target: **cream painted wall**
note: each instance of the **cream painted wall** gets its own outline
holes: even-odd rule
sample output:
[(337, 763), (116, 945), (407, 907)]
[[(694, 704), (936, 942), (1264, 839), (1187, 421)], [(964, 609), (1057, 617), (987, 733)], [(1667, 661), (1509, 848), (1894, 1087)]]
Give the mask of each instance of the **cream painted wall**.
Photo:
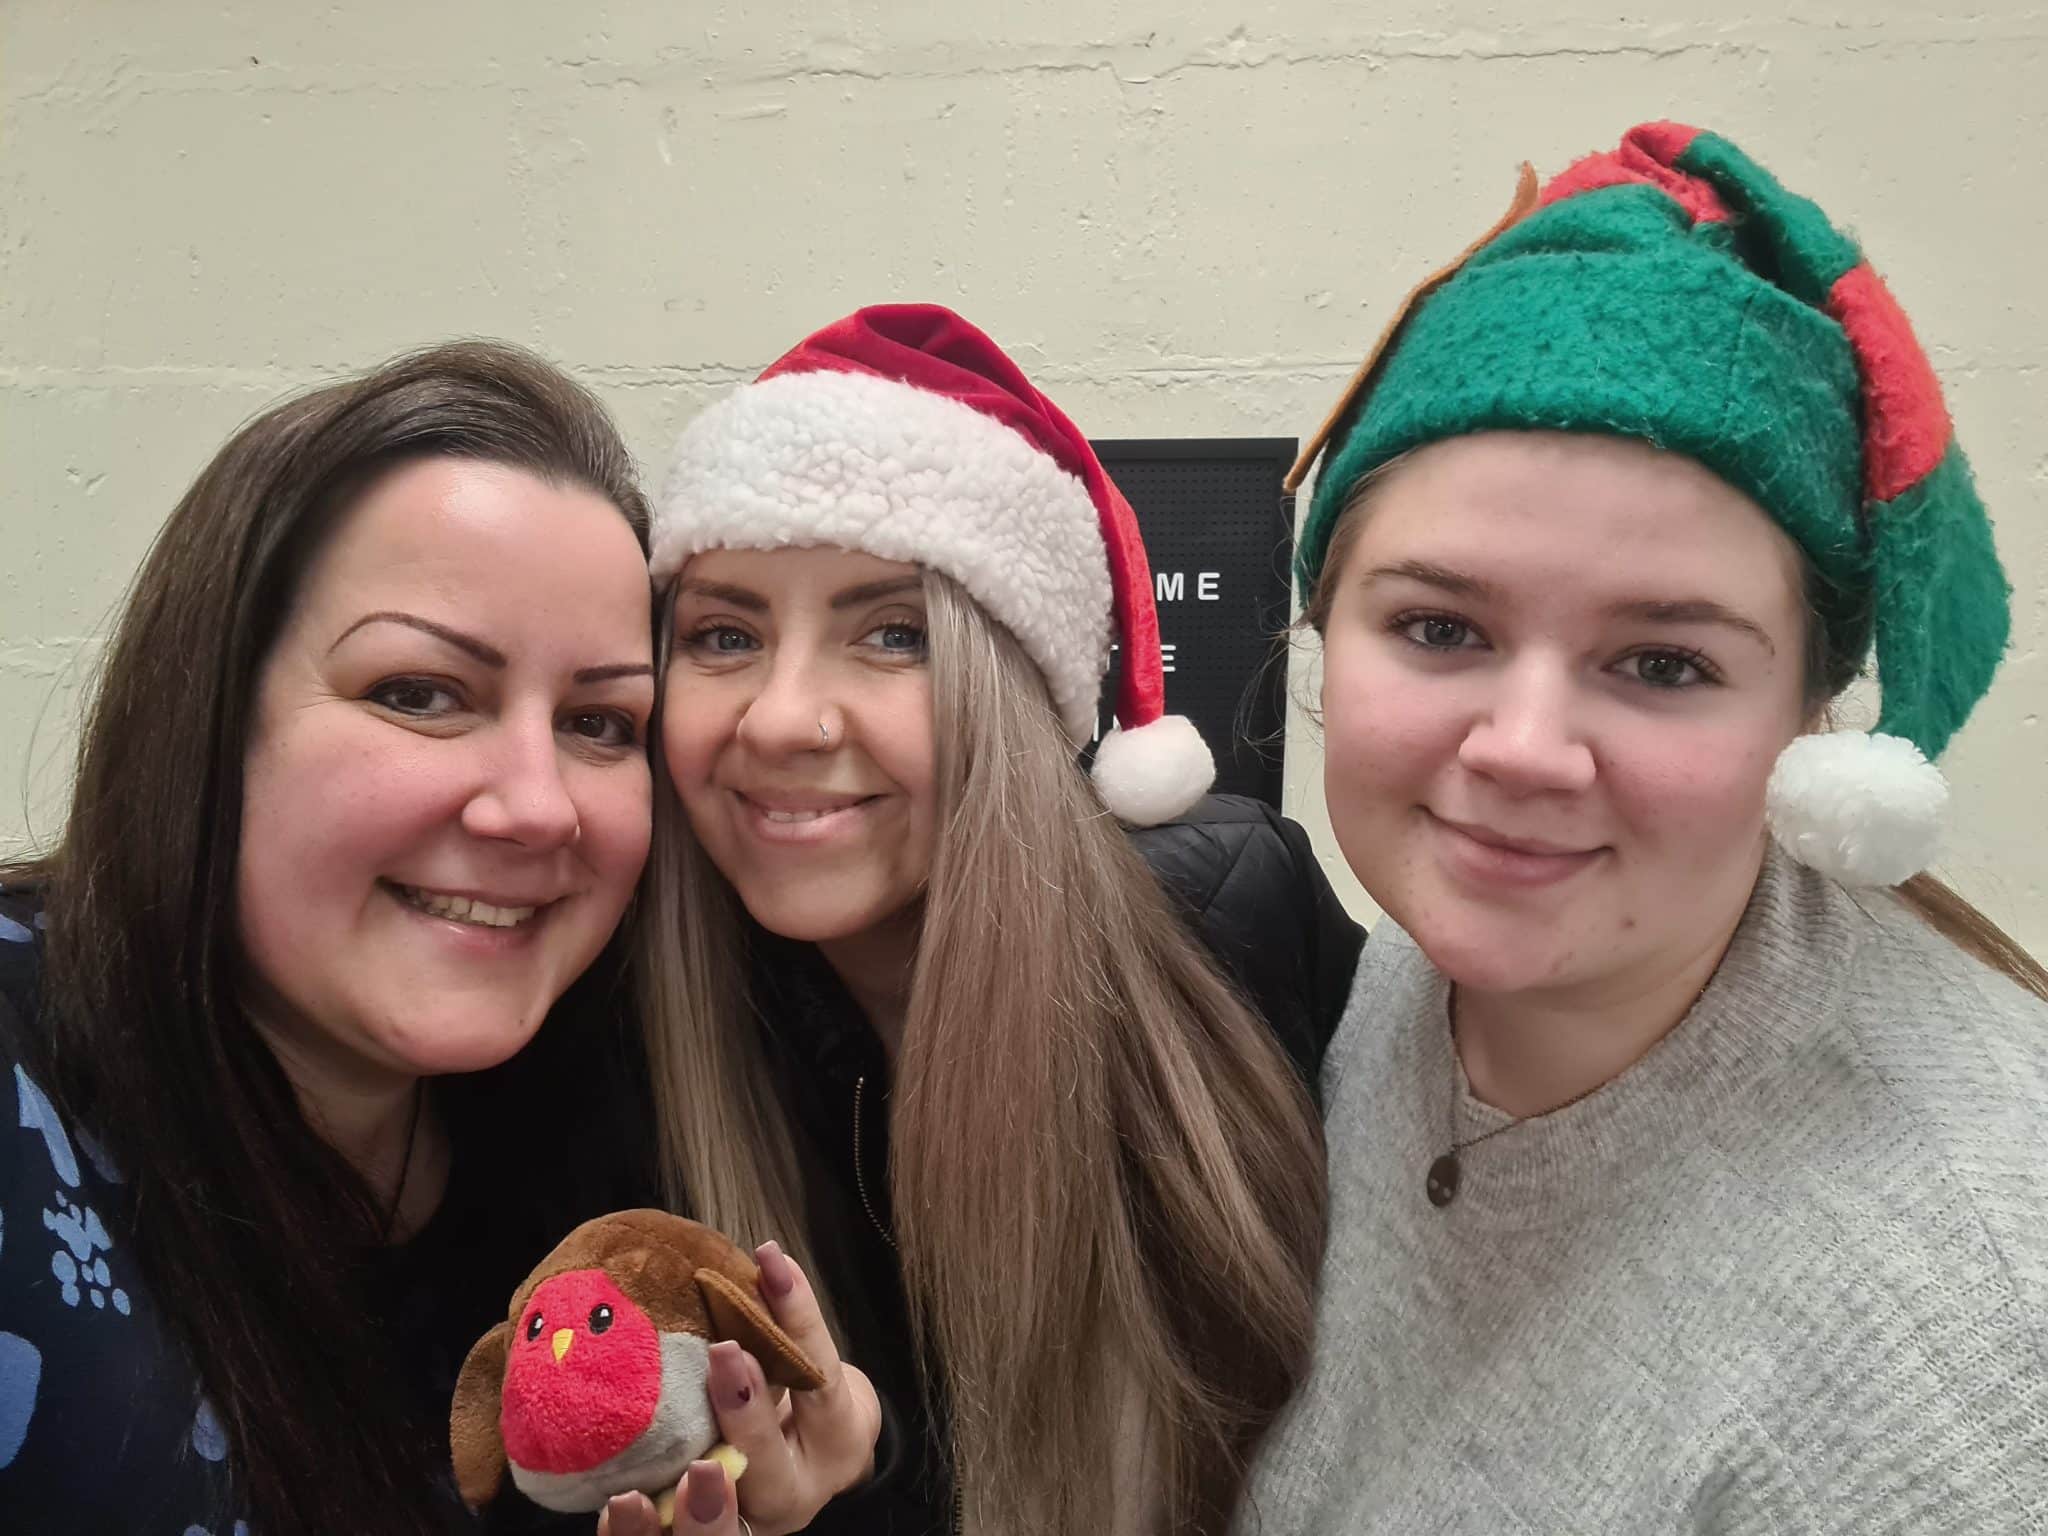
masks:
[[(8, 0), (0, 9), (0, 784), (0, 848), (49, 831), (67, 763), (75, 683), (154, 528), (225, 433), (279, 394), (435, 337), (482, 332), (530, 343), (595, 384), (651, 467), (680, 421), (805, 331), (863, 301), (924, 296), (964, 308), (1098, 436), (1306, 434), (1403, 290), (1497, 215), (1522, 157), (1550, 172), (1644, 118), (1673, 115), (1720, 128), (1857, 230), (1931, 344), (2018, 588), (2016, 640), (2000, 684), (1948, 758), (1960, 809), (1946, 872), (2037, 952), (2048, 955), (2048, 446), (2048, 315), (2038, 279), (2048, 240), (2048, 8), (2015, 0), (1797, 0), (1789, 7), (1566, 0), (1278, 4), (1271, 0), (960, 0), (953, 4), (355, 0)], [(1296, 730), (1288, 799), (1344, 875), (1322, 823), (1314, 740)]]

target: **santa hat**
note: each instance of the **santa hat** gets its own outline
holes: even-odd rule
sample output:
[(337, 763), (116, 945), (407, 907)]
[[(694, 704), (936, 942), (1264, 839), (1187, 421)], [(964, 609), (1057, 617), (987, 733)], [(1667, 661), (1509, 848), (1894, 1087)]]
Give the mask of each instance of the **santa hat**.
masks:
[(1412, 294), (1293, 470), (1290, 489), (1328, 449), (1297, 554), (1303, 590), (1315, 583), (1340, 513), (1361, 478), (1400, 454), (1440, 439), (1497, 428), (1580, 431), (1630, 436), (1693, 457), (1757, 502), (1798, 544), (1818, 574), (1820, 615), (1833, 655), (1877, 661), (1883, 704), (1876, 730), (1799, 737), (1778, 761), (1766, 794), (1773, 832), (1795, 857), (1851, 885), (1895, 885), (1932, 862), (1948, 791), (1935, 760), (1988, 687), (2009, 639), (2008, 583), (1933, 370), (1901, 309), (1853, 241), (1724, 138), (1665, 121), (1632, 129), (1617, 150), (1580, 160), (1539, 193), (1528, 166), (1510, 213), (1462, 257)]
[(1098, 745), (1092, 776), (1106, 806), (1128, 824), (1157, 825), (1190, 809), (1214, 781), (1214, 760), (1187, 718), (1164, 715), (1164, 683), (1151, 575), (1135, 517), (1080, 431), (985, 334), (943, 306), (908, 304), (866, 307), (808, 337), (748, 384), (700, 414), (680, 434), (652, 521), (652, 569), (664, 583), (694, 554), (714, 548), (769, 549), (830, 544), (929, 568), (952, 577), (1015, 636), (1042, 672), (1055, 707), (1077, 747), (1091, 739), (1113, 631), (1122, 653), (1115, 726)]

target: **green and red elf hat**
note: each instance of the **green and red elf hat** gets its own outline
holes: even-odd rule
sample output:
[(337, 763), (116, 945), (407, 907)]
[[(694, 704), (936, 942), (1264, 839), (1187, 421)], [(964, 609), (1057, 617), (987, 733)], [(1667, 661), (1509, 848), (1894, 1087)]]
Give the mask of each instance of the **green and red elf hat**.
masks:
[(1877, 662), (1883, 707), (1875, 730), (1800, 737), (1779, 759), (1767, 793), (1772, 830), (1795, 857), (1852, 885), (1896, 885), (1933, 860), (1948, 789), (1933, 763), (1987, 689), (2009, 639), (2008, 583), (1933, 370), (1901, 309), (1853, 241), (1723, 137), (1665, 121), (1631, 129), (1617, 150), (1580, 160), (1539, 192), (1526, 165), (1514, 207), (1486, 237), (1412, 295), (1293, 470), (1291, 487), (1328, 451), (1297, 552), (1303, 591), (1318, 578), (1336, 519), (1361, 478), (1403, 453), (1444, 438), (1497, 429), (1582, 431), (1631, 437), (1695, 458), (1773, 515), (1810, 560), (1832, 655)]
[(1214, 783), (1213, 756), (1188, 718), (1166, 713), (1163, 664), (1149, 562), (1134, 513), (1102, 466), (1087, 438), (986, 334), (949, 309), (932, 303), (865, 307), (821, 329), (688, 424), (678, 438), (651, 521), (651, 565), (657, 583), (671, 579), (691, 555), (714, 548), (767, 549), (831, 544), (937, 570), (960, 582), (1033, 658), (1074, 744), (1090, 741), (1113, 638), (1121, 652), (1114, 727), (1098, 743), (1090, 776), (1106, 808), (1129, 825), (1157, 825), (1189, 810)]

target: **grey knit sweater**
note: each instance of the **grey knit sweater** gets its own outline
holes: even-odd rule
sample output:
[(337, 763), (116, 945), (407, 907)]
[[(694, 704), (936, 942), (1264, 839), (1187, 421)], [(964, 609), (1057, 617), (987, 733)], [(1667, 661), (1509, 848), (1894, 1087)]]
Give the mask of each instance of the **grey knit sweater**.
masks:
[(1425, 1198), (1425, 1169), (1448, 1145), (1507, 1121), (1468, 1095), (1449, 1040), (1446, 982), (1391, 922), (1374, 930), (1325, 1069), (1333, 1202), (1313, 1377), (1263, 1446), (1238, 1530), (1250, 1533), (1789, 1533), (2048, 1532), (2048, 1007), (1966, 958), (1884, 897), (1863, 900), (1773, 854), (1728, 955), (1692, 1014), (1632, 1069), (1587, 1099), (1468, 1150), (1457, 1200), (1440, 1211)]

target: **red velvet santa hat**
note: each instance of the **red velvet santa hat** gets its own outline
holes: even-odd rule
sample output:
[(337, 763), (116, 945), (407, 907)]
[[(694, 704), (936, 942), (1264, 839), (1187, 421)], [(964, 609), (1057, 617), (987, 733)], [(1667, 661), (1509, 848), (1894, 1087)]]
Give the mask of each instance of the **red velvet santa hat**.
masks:
[(958, 581), (1017, 638), (1041, 669), (1058, 712), (1077, 745), (1092, 737), (1113, 622), (1122, 657), (1115, 725), (1098, 747), (1092, 776), (1107, 807), (1128, 824), (1153, 825), (1185, 812), (1214, 782), (1212, 756), (1187, 718), (1167, 715), (1151, 574), (1134, 515), (1079, 430), (984, 333), (942, 306), (909, 304), (867, 307), (819, 331), (686, 426), (673, 452), (652, 529), (652, 566), (657, 583), (671, 579), (691, 555), (709, 549), (835, 545), (938, 570)]

